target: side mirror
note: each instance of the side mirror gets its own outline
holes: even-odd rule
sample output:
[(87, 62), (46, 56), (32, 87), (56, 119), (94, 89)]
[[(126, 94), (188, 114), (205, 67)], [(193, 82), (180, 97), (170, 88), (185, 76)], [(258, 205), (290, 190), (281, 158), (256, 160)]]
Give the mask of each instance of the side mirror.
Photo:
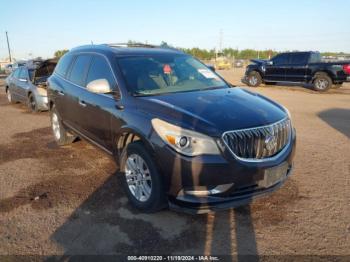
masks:
[(212, 65), (206, 65), (211, 71), (215, 72), (215, 67)]
[(22, 82), (27, 82), (27, 79), (23, 78), (20, 78), (19, 81)]
[(110, 86), (107, 80), (105, 79), (96, 79), (98, 80), (91, 81), (87, 86), (87, 90), (93, 93), (101, 94), (106, 93), (108, 93), (112, 91)]
[(273, 61), (267, 61), (267, 63), (265, 64), (269, 65), (273, 65)]

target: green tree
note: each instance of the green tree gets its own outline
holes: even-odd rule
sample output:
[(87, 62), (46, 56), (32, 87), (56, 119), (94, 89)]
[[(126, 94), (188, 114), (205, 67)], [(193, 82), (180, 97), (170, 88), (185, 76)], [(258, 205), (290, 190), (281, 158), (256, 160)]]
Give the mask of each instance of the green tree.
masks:
[(57, 50), (54, 54), (55, 58), (59, 58), (63, 56), (63, 55), (69, 51), (70, 50), (63, 49), (65, 50)]
[(160, 47), (165, 48), (172, 48), (172, 46), (170, 46), (167, 42), (163, 41), (162, 41), (160, 45)]

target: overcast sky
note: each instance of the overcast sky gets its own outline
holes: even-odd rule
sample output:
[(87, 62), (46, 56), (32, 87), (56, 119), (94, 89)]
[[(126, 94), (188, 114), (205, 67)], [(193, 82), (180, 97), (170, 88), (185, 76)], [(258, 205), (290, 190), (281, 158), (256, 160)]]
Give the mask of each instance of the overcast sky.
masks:
[(7, 49), (5, 31), (8, 31), (13, 56), (19, 59), (38, 56), (49, 57), (58, 49), (69, 49), (82, 44), (97, 43), (127, 42), (128, 40), (147, 41), (158, 45), (162, 40), (177, 47), (196, 47), (212, 49), (219, 46), (220, 29), (223, 33), (223, 47), (263, 49), (288, 50), (297, 50), (342, 51), (350, 53), (350, 29), (349, 25), (350, 11), (350, 0), (252, 0), (246, 1), (214, 0), (178, 0), (174, 1), (160, 0), (137, 1), (133, 0), (124, 1), (82, 0), (67, 0), (47, 1), (43, 0), (21, 1), (1, 0), (0, 47), (0, 59), (7, 57)]

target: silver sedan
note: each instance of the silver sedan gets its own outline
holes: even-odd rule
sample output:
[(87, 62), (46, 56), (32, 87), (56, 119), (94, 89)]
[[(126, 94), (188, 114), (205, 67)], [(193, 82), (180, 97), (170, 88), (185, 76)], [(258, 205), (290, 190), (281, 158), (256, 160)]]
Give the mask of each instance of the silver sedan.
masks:
[(11, 103), (21, 102), (27, 104), (30, 110), (34, 112), (43, 111), (48, 110), (48, 106), (47, 91), (46, 82), (47, 78), (51, 75), (57, 63), (57, 60), (47, 60), (33, 68), (26, 65), (18, 68), (9, 75), (6, 80), (6, 92), (8, 101)]

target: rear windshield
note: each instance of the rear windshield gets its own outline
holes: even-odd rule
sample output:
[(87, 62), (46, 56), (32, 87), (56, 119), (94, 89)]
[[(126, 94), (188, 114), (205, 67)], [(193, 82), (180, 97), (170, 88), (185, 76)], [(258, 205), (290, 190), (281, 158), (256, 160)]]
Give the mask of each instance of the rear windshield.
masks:
[(135, 95), (155, 95), (167, 93), (182, 92), (220, 88), (224, 88), (228, 87), (227, 85), (219, 76), (197, 60), (192, 57), (184, 55), (155, 55), (153, 56), (144, 56), (117, 58), (117, 61), (121, 70), (127, 85), (129, 92)]

